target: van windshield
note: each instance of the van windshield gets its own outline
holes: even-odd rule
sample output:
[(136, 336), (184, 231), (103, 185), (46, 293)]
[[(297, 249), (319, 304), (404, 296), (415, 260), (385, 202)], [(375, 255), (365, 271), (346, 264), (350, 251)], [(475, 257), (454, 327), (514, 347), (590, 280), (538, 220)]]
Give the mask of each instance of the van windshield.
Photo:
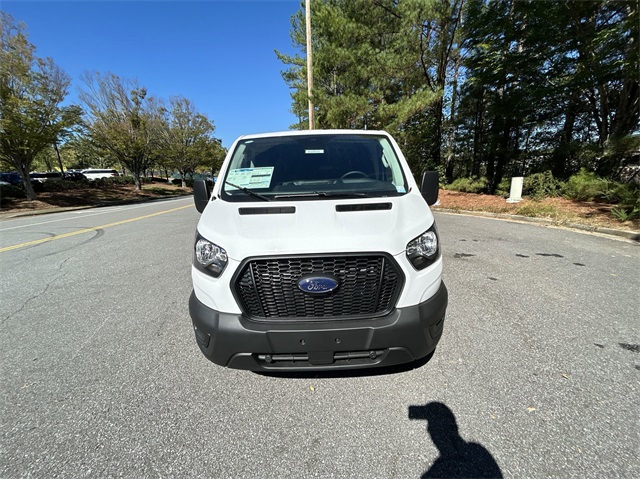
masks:
[(403, 195), (409, 190), (400, 162), (387, 137), (379, 135), (345, 134), (306, 135), (244, 139), (237, 144), (221, 188), (222, 197), (229, 201), (264, 201), (294, 199), (317, 199), (341, 197), (379, 197)]

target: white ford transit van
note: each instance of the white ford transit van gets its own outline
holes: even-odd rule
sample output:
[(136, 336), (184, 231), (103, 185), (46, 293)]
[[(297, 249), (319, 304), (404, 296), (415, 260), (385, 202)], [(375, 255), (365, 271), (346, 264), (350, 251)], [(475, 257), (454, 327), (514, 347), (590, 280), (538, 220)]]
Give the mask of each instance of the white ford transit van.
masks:
[(192, 273), (193, 287), (189, 307), (198, 346), (207, 358), (221, 366), (252, 370), (287, 371), (367, 368), (413, 362), (432, 353), (441, 337), (448, 298), (442, 278), (442, 260), (435, 220), (428, 206), (437, 200), (438, 182), (435, 172), (424, 172), (421, 186), (417, 185), (395, 140), (384, 131), (314, 130), (243, 136), (231, 146), (212, 191), (204, 180), (194, 182), (194, 197), (197, 209), (202, 213), (195, 236)]

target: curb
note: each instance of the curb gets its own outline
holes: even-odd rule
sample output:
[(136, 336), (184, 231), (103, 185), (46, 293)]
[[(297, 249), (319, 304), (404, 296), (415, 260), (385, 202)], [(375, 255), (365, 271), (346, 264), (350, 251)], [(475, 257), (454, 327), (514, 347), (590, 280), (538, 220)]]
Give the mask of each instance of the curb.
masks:
[(612, 236), (616, 236), (640, 243), (640, 231), (622, 230), (612, 228), (572, 223), (567, 223), (546, 218), (540, 218), (506, 214), (466, 210), (462, 210), (442, 208), (433, 208), (432, 211), (450, 214), (456, 214), (492, 218), (509, 221), (538, 224), (542, 225), (566, 228), (592, 233), (597, 233)]

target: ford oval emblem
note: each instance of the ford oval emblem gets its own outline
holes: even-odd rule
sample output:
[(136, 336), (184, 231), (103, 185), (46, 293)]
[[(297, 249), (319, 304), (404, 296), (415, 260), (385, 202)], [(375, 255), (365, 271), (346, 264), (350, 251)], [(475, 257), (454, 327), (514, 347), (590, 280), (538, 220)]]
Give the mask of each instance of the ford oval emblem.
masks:
[(298, 282), (298, 288), (306, 293), (313, 294), (319, 294), (328, 293), (335, 290), (339, 285), (338, 281), (335, 277), (327, 275), (309, 275), (301, 278)]

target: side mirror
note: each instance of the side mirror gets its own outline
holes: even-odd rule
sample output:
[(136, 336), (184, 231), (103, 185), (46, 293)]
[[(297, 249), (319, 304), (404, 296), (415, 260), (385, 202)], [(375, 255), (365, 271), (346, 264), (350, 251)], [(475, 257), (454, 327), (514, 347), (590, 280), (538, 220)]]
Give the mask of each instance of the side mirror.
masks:
[(202, 213), (206, 207), (210, 199), (211, 194), (211, 190), (206, 180), (195, 180), (193, 184), (194, 198), (195, 207), (199, 213)]
[(420, 190), (423, 197), (429, 206), (433, 205), (437, 202), (439, 190), (439, 176), (437, 171), (426, 171), (426, 169), (423, 173), (421, 185)]

